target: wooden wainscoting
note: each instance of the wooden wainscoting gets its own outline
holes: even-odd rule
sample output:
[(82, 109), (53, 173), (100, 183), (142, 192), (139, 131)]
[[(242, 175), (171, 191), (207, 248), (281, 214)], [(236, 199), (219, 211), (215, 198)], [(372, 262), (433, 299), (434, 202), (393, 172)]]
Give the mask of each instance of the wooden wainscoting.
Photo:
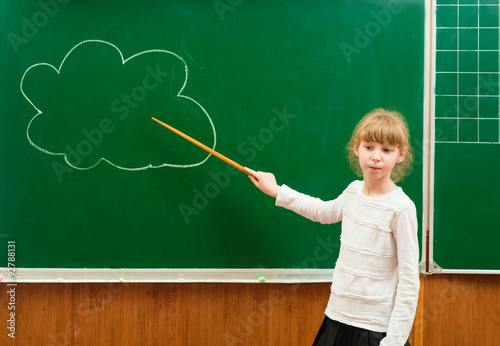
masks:
[[(311, 345), (323, 318), (330, 291), (330, 283), (312, 284), (243, 284), (223, 283), (139, 284), (135, 283), (97, 284), (88, 283), (68, 284), (47, 284), (19, 283), (16, 288), (16, 340), (9, 339), (7, 327), (9, 294), (7, 285), (0, 284), (0, 318), (2, 322), (0, 345), (175, 345), (183, 346), (200, 345), (218, 346), (229, 345)], [(500, 276), (490, 275), (434, 275), (421, 277), (420, 299), (413, 331), (410, 337), (411, 346), (489, 346), (500, 345)]]
[[(89, 283), (67, 284), (41, 284), (19, 283), (16, 288), (16, 340), (18, 345), (211, 345), (310, 345), (322, 321), (330, 290), (330, 284), (221, 284), (193, 283), (171, 284), (93, 284)], [(8, 317), (6, 293), (7, 286), (3, 283), (0, 288), (5, 293), (0, 296), (3, 326)], [(6, 328), (1, 328), (0, 345), (17, 344), (10, 342)]]

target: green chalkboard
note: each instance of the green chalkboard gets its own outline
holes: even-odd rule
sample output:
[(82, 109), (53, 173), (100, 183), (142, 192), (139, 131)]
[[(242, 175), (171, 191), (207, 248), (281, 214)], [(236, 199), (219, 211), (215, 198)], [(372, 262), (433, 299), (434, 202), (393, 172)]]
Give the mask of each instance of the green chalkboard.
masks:
[(500, 154), (500, 148), (498, 144), (442, 144), (436, 144), (436, 160), (434, 218), (434, 254), (433, 259), (442, 269), (455, 270), (500, 270), (500, 260), (498, 254), (500, 219), (497, 212), (500, 206), (498, 199), (500, 191), (500, 181), (497, 174), (499, 167), (498, 161), (488, 158), (498, 158)]
[[(332, 268), (338, 252), (340, 225), (318, 225), (273, 205), (275, 201), (256, 190), (245, 175), (180, 138), (151, 120), (155, 116), (243, 165), (276, 173), (279, 182), (324, 199), (335, 198), (353, 179), (343, 150), (359, 117), (376, 107), (395, 107), (408, 117), (416, 151), (415, 169), (401, 185), (422, 212), (422, 181), (424, 4), (412, 1), (266, 1), (69, 1), (56, 0), (23, 2), (5, 1), (0, 4), (1, 127), (0, 176), (4, 186), (0, 191), (1, 241), (16, 240), (16, 266), (26, 268), (318, 268)], [(327, 256), (314, 256), (319, 245), (328, 243)]]
[(498, 2), (471, 6), (443, 4), (437, 3), (436, 41), (435, 123), (434, 198), (433, 251), (433, 261), (444, 270), (500, 270), (500, 257), (498, 251), (500, 220), (498, 216), (500, 188), (500, 180), (497, 173), (500, 168), (500, 154), (499, 75), (499, 19)]

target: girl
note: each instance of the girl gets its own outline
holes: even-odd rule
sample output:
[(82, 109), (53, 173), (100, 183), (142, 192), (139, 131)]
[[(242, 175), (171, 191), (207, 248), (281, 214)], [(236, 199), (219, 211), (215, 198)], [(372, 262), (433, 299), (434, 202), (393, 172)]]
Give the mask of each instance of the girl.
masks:
[(320, 346), (376, 346), (409, 346), (408, 338), (413, 322), (419, 293), (417, 222), (415, 205), (395, 183), (408, 174), (412, 164), (412, 152), (409, 142), (408, 126), (400, 113), (379, 108), (365, 115), (356, 126), (347, 148), (347, 155), (352, 168), (363, 180), (354, 181), (336, 199), (326, 202), (297, 192), (285, 185), (279, 186), (273, 174), (255, 171), (246, 168), (251, 180), (260, 190), (276, 199), (276, 205), (284, 207), (312, 220), (323, 223), (335, 223), (342, 220), (341, 245), (338, 259), (335, 266), (330, 298), (325, 311), (325, 318), (317, 334), (314, 345)]

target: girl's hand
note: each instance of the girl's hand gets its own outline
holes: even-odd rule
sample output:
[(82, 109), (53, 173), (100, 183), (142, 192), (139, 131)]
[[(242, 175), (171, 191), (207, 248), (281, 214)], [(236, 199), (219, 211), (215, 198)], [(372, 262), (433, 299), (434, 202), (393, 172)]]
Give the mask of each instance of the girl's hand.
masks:
[(278, 194), (280, 187), (277, 183), (275, 177), (272, 173), (261, 172), (257, 172), (249, 168), (245, 167), (245, 169), (249, 174), (250, 179), (258, 189), (270, 196), (276, 198)]

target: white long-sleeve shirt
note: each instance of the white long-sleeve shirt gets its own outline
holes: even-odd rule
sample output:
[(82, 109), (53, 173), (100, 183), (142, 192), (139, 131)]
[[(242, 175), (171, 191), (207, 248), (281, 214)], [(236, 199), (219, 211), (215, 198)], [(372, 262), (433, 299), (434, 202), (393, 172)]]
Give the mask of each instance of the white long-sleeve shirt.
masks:
[(397, 188), (381, 196), (374, 198), (366, 196), (363, 192), (364, 181), (353, 181), (337, 199), (326, 202), (295, 191), (285, 185), (280, 188), (275, 205), (286, 208), (314, 221), (326, 224), (342, 221), (341, 242), (340, 250), (334, 271), (330, 297), (325, 313), (331, 319), (353, 326), (377, 332), (386, 332), (387, 336), (381, 342), (380, 346), (401, 346), (405, 344), (411, 330), (416, 310), (419, 288), (418, 263), (419, 254), (416, 211), (414, 204), (401, 188)]

